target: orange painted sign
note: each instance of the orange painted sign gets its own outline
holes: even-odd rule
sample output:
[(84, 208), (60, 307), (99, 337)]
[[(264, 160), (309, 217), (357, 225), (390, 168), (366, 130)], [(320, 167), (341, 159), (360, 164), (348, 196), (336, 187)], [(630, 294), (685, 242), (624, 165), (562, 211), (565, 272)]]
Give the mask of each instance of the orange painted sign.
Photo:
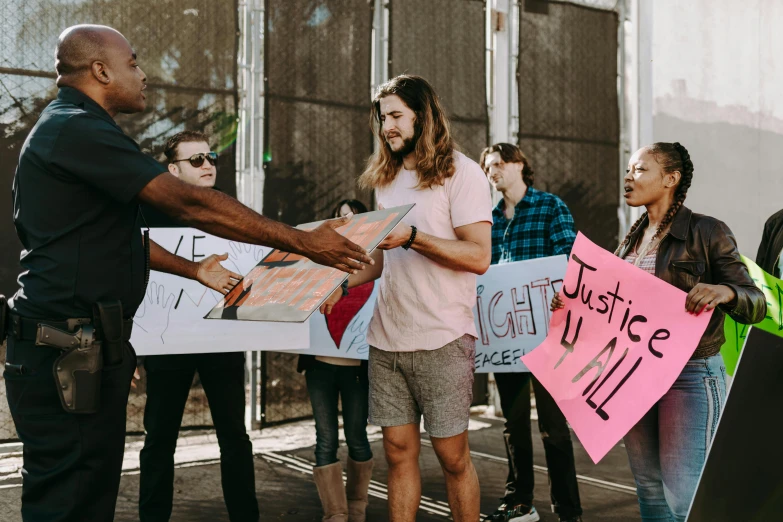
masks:
[[(231, 292), (207, 314), (206, 318), (260, 321), (295, 322), (304, 322), (348, 276), (344, 272), (317, 264), (302, 256), (277, 250), (273, 250), (237, 284)], [(414, 205), (398, 207), (356, 215), (345, 225), (335, 230), (370, 252), (375, 249)], [(323, 221), (300, 225), (299, 229), (313, 229)]]

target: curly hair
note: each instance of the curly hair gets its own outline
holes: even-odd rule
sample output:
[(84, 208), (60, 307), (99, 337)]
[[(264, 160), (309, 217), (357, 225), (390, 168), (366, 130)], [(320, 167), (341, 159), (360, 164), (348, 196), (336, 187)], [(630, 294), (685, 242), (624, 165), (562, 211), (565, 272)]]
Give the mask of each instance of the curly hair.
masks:
[[(688, 150), (678, 142), (671, 143), (657, 142), (647, 147), (647, 151), (653, 155), (665, 173), (679, 171), (681, 175), (679, 183), (675, 189), (674, 200), (664, 216), (651, 241), (655, 240), (669, 225), (677, 213), (683, 205), (692, 182), (694, 168)], [(641, 224), (647, 216), (646, 211), (631, 227), (624, 239), (615, 252), (616, 255), (626, 246)]]
[(430, 188), (436, 185), (441, 185), (455, 173), (454, 154), (456, 146), (451, 134), (449, 121), (433, 88), (423, 77), (410, 75), (400, 75), (390, 80), (379, 87), (372, 103), (370, 125), (375, 135), (377, 143), (376, 152), (369, 158), (367, 166), (357, 182), (362, 189), (374, 189), (387, 186), (392, 183), (403, 164), (403, 158), (393, 154), (383, 135), (380, 104), (382, 99), (391, 95), (397, 95), (415, 114), (415, 122), (417, 139), (415, 149), (418, 180), (417, 189)]
[(522, 175), (524, 183), (528, 187), (533, 186), (535, 173), (530, 164), (528, 159), (518, 146), (510, 143), (497, 143), (484, 149), (481, 153), (479, 164), (486, 174), (485, 162), (486, 156), (492, 153), (498, 152), (501, 158), (504, 163), (521, 163), (523, 166)]

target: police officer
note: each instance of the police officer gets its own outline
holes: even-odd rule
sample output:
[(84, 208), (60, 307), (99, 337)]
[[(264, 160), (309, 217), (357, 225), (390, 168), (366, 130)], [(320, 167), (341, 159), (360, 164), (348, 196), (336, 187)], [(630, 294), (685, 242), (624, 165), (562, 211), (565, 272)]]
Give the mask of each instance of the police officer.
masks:
[[(252, 446), (244, 425), (245, 403), (245, 361), (243, 352), (218, 353), (170, 354), (143, 357), (146, 371), (146, 402), (144, 416), (145, 442), (140, 455), (139, 515), (141, 522), (166, 522), (171, 517), (174, 490), (174, 457), (182, 416), (195, 373), (198, 372), (208, 402), (220, 449), (221, 479), (225, 503), (231, 522), (256, 522), (260, 518), (256, 496)], [(218, 154), (210, 150), (207, 135), (196, 131), (182, 131), (169, 138), (164, 149), (170, 173), (188, 184), (213, 188), (216, 182)], [(152, 208), (142, 207), (144, 219), (149, 227), (174, 227), (182, 225)]]
[[(56, 51), (58, 97), (44, 110), (22, 148), (13, 186), (14, 222), (23, 247), (19, 290), (11, 300), (5, 380), (9, 407), (24, 450), (22, 513), (23, 521), (108, 521), (113, 519), (124, 448), (125, 410), (136, 357), (129, 340), (133, 316), (145, 293), (145, 267), (196, 279), (212, 287), (227, 291), (234, 283), (213, 265), (194, 263), (169, 253), (151, 241), (144, 241), (136, 224), (140, 200), (162, 210), (188, 225), (231, 240), (271, 246), (304, 255), (316, 262), (353, 273), (371, 261), (365, 251), (333, 230), (346, 220), (334, 220), (311, 231), (300, 231), (263, 217), (220, 192), (183, 183), (147, 155), (114, 123), (115, 114), (141, 112), (145, 107), (145, 77), (127, 40), (116, 30), (103, 26), (81, 25), (66, 29), (60, 36)], [(145, 266), (145, 248), (149, 253), (149, 266)]]

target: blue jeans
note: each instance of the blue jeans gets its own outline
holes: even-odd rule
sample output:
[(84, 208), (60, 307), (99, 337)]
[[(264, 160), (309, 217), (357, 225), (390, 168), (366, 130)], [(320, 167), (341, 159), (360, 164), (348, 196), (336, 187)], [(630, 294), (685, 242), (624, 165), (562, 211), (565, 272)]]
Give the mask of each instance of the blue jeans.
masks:
[(341, 366), (329, 364), (315, 360), (312, 368), (306, 370), (305, 376), (316, 425), (316, 445), (315, 450), (316, 466), (324, 466), (337, 462), (337, 451), (339, 446), (338, 425), (338, 395), (342, 401), (343, 427), (350, 458), (357, 462), (365, 462), (373, 458), (366, 431), (368, 415), (368, 402), (369, 384), (366, 366)]
[(684, 369), (671, 388), (629, 432), (624, 439), (632, 471), (635, 478), (642, 521), (684, 522), (696, 490), (709, 445), (716, 431), (719, 417), (726, 395), (725, 368), (720, 354), (709, 358), (689, 360)]

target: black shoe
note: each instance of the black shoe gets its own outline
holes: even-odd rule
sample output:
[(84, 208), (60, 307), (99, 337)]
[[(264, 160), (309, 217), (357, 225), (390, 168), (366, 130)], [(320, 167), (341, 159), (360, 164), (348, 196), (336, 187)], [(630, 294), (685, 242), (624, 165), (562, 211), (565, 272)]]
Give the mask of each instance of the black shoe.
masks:
[(560, 522), (582, 522), (582, 520), (581, 516), (575, 516), (577, 517), (567, 518), (560, 518)]
[(539, 515), (534, 507), (522, 504), (511, 505), (504, 503), (492, 514), (487, 516), (484, 520), (486, 522), (538, 522), (540, 519)]

